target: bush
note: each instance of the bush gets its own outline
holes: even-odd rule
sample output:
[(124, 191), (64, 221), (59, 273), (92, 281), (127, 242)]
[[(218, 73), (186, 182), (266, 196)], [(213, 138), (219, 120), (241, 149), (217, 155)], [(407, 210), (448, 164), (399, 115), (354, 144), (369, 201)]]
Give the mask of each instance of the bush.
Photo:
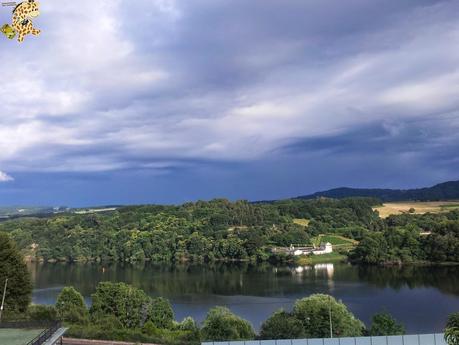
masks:
[(57, 320), (57, 312), (55, 307), (51, 305), (30, 305), (27, 312), (28, 317), (32, 320), (37, 321), (52, 321)]
[(281, 310), (276, 312), (262, 324), (260, 334), (260, 339), (288, 339), (303, 338), (305, 334), (302, 323), (291, 314)]
[(63, 321), (73, 323), (86, 323), (88, 320), (88, 311), (85, 304), (83, 297), (77, 290), (72, 287), (65, 287), (58, 296), (56, 303), (56, 309), (58, 318)]
[(234, 314), (228, 309), (224, 307), (213, 307), (208, 313), (203, 325), (202, 332), (203, 339), (212, 341), (229, 340), (249, 340), (255, 338), (255, 333), (250, 323), (247, 321), (240, 318)]
[(445, 339), (449, 345), (459, 345), (459, 313), (454, 313), (449, 316), (445, 331)]
[(142, 332), (150, 336), (158, 335), (159, 334), (159, 330), (152, 321), (147, 321), (142, 328)]
[(199, 330), (199, 328), (196, 323), (194, 319), (190, 317), (186, 317), (178, 326), (179, 329), (183, 331), (194, 331)]
[(152, 307), (152, 301), (150, 297), (146, 295), (143, 291), (127, 284), (123, 283), (102, 282), (98, 284), (96, 291), (92, 296), (93, 303), (90, 312), (99, 318), (103, 315), (113, 315), (119, 320), (124, 327), (129, 328), (139, 328), (144, 324), (148, 317), (149, 311)]
[(148, 318), (157, 328), (164, 329), (171, 329), (173, 325), (174, 317), (174, 313), (171, 305), (169, 301), (163, 298), (159, 297), (152, 300), (151, 309)]
[(405, 335), (405, 328), (402, 324), (397, 322), (389, 313), (384, 312), (374, 315), (372, 319), (372, 324), (369, 333), (373, 336), (378, 336), (399, 335)]
[(364, 324), (353, 315), (342, 302), (336, 301), (332, 296), (320, 294), (316, 294), (303, 299), (296, 301), (293, 311), (293, 316), (303, 324), (305, 335), (309, 338), (322, 338), (330, 336), (330, 310), (332, 321), (334, 337), (350, 337), (361, 336), (364, 329)]
[(93, 324), (97, 326), (104, 330), (111, 330), (122, 329), (123, 327), (122, 323), (114, 316), (112, 315), (105, 315), (93, 321)]
[[(200, 339), (194, 333), (186, 331), (157, 330), (157, 333), (150, 335), (146, 333), (143, 329), (135, 328), (137, 329), (115, 328), (111, 329), (105, 328), (95, 324), (85, 326), (81, 325), (72, 325), (66, 333), (66, 336), (78, 338), (100, 340), (123, 341), (145, 343), (152, 343), (168, 345), (200, 345)], [(152, 323), (147, 322), (144, 326), (148, 324), (152, 325)]]

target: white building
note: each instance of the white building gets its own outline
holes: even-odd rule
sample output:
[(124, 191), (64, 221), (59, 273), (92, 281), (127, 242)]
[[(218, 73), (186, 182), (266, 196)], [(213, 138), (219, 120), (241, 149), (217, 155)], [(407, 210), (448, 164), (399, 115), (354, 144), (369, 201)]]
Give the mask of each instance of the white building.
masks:
[(333, 248), (331, 243), (327, 242), (325, 245), (321, 245), (319, 249), (315, 249), (314, 251), (311, 252), (315, 255), (321, 255), (331, 253), (333, 252)]
[(291, 247), (275, 247), (271, 250), (277, 254), (278, 252), (296, 256), (308, 255), (312, 254), (317, 255), (327, 254), (333, 252), (332, 244), (331, 244), (327, 242), (326, 244), (322, 244), (319, 248), (309, 247), (296, 247), (292, 245), (289, 246)]

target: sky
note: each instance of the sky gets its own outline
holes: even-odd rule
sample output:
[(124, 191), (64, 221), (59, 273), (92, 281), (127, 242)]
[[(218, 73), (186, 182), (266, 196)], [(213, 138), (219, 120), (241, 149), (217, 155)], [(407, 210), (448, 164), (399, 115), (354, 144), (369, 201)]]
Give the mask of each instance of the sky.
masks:
[[(175, 203), (219, 197), (254, 200), (286, 198), (341, 186), (399, 188), (421, 187), (459, 178), (459, 1), (421, 0), (130, 0), (42, 0), (41, 14), (33, 24), (43, 32), (39, 37), (27, 36), (23, 45), (0, 36), (0, 205), (56, 205), (77, 206), (116, 204)], [(11, 21), (11, 8), (0, 7), (1, 24)]]

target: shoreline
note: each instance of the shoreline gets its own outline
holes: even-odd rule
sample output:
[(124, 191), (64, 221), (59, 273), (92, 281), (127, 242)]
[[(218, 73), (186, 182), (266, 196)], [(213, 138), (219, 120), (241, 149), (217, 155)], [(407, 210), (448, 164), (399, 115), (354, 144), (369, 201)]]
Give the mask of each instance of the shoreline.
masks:
[(118, 263), (123, 264), (140, 264), (144, 263), (163, 264), (184, 264), (188, 263), (193, 264), (220, 263), (232, 263), (236, 264), (241, 263), (264, 264), (277, 265), (283, 265), (287, 266), (292, 264), (301, 266), (330, 263), (348, 263), (355, 266), (368, 267), (407, 267), (414, 266), (419, 267), (454, 266), (459, 266), (459, 262), (441, 262), (419, 261), (406, 263), (400, 262), (390, 262), (373, 265), (350, 261), (346, 255), (340, 254), (332, 254), (334, 255), (325, 254), (325, 255), (309, 257), (311, 256), (294, 258), (293, 260), (279, 262), (261, 261), (257, 261), (246, 259), (237, 260), (233, 259), (229, 260), (225, 259), (218, 259), (210, 261), (177, 260), (169, 261), (154, 261), (148, 259), (133, 261), (111, 260), (91, 259), (67, 260), (63, 259), (59, 260), (55, 259), (46, 260), (42, 258), (35, 258), (28, 256), (26, 256), (24, 261), (29, 264), (33, 263), (50, 264), (77, 264), (98, 263), (114, 264)]

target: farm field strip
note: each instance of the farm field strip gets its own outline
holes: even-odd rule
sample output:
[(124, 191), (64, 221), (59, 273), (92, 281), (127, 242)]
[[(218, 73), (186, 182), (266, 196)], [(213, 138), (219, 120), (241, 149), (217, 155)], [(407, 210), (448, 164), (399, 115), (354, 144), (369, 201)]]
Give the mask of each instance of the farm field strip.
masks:
[(410, 209), (415, 209), (415, 214), (434, 213), (447, 212), (455, 209), (459, 209), (459, 201), (438, 201), (434, 202), (397, 202), (385, 203), (381, 206), (373, 208), (379, 212), (381, 218), (386, 218), (391, 215), (396, 215), (406, 213), (408, 213)]

